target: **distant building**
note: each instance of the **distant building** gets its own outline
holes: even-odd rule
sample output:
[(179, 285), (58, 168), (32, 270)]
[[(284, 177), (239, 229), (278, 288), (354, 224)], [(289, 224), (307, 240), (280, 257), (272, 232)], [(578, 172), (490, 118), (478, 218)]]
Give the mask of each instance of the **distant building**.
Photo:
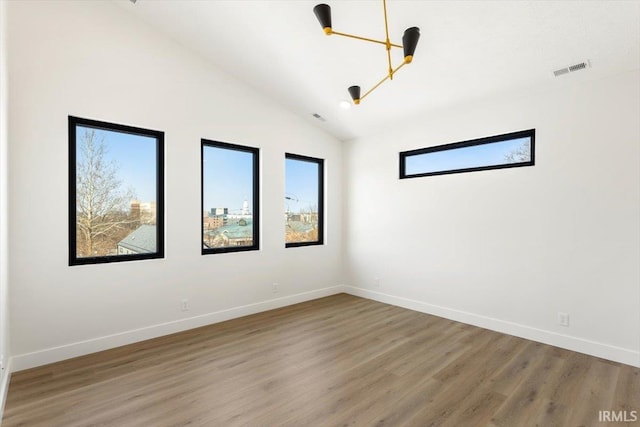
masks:
[(140, 224), (155, 224), (156, 220), (156, 211), (157, 211), (155, 202), (141, 202), (138, 200), (132, 200), (130, 204), (130, 214), (132, 219), (138, 220)]
[(211, 248), (235, 246), (249, 246), (253, 244), (253, 234), (252, 219), (241, 219), (236, 223), (226, 225), (205, 233), (205, 239), (204, 244)]
[(153, 253), (157, 251), (156, 240), (156, 226), (149, 224), (143, 224), (117, 244), (117, 255), (130, 254), (140, 254)]
[(141, 202), (140, 205), (140, 209), (141, 221), (144, 223), (151, 223), (155, 224), (156, 218), (156, 211), (157, 211), (155, 202)]
[(130, 213), (131, 217), (135, 219), (139, 219), (140, 217), (140, 202), (137, 200), (132, 200), (130, 203)]
[(203, 218), (203, 229), (205, 233), (224, 226), (230, 226), (237, 225), (242, 220), (248, 221), (252, 219), (252, 215), (249, 209), (249, 204), (247, 200), (245, 200), (241, 210), (235, 210), (235, 213), (229, 213), (229, 208), (225, 207), (216, 207), (212, 208), (207, 212), (205, 211)]
[(305, 222), (297, 221), (287, 221), (285, 231), (285, 242), (288, 243), (302, 242), (317, 241), (318, 239), (318, 231), (317, 224), (312, 224)]
[(204, 231), (212, 230), (218, 228), (222, 226), (227, 225), (228, 212), (228, 208), (216, 207), (218, 208), (211, 208), (207, 215), (203, 216), (203, 227)]
[(287, 218), (286, 216), (287, 221), (292, 221), (305, 223), (310, 224), (317, 224), (318, 220), (318, 212), (309, 212), (307, 213), (287, 213)]
[(225, 216), (207, 216), (203, 218), (203, 225), (204, 231), (207, 231), (216, 229), (225, 225), (227, 221)]
[(287, 231), (291, 230), (290, 231), (301, 234), (307, 234), (312, 232), (316, 229), (315, 225), (298, 221), (290, 221), (286, 223)]
[(228, 215), (228, 208), (211, 208), (210, 211), (209, 216), (211, 217)]
[(251, 220), (252, 218), (252, 214), (249, 209), (249, 204), (247, 200), (244, 200), (242, 209), (241, 209), (240, 213), (231, 214), (227, 215), (227, 219), (238, 220), (243, 219), (247, 220)]

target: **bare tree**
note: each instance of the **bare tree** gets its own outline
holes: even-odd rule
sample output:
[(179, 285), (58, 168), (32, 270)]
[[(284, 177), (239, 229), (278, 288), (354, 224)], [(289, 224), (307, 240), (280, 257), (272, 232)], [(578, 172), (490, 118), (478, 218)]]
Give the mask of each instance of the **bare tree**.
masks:
[(529, 141), (523, 141), (521, 145), (517, 148), (506, 154), (504, 157), (505, 162), (510, 163), (516, 163), (530, 161), (531, 159), (531, 149)]
[(76, 209), (77, 251), (79, 256), (107, 255), (114, 250), (118, 242), (128, 234), (139, 218), (132, 218), (128, 211), (131, 200), (135, 198), (133, 190), (122, 190), (122, 181), (117, 178), (117, 164), (106, 160), (107, 149), (103, 139), (99, 140), (95, 130), (85, 129), (79, 145), (80, 154), (76, 166)]

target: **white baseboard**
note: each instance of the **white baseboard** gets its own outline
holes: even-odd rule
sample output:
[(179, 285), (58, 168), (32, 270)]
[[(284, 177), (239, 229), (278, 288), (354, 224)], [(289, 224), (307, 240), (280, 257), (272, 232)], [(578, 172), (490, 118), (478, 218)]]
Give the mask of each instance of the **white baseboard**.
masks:
[(269, 300), (210, 313), (97, 338), (68, 344), (39, 351), (17, 355), (10, 358), (0, 381), (0, 409), (7, 391), (10, 373), (129, 344), (265, 311), (344, 292), (357, 296), (465, 323), (586, 354), (634, 366), (640, 367), (640, 352), (531, 327), (524, 325), (484, 316), (370, 290), (349, 286), (338, 285), (331, 287)]
[(11, 358), (13, 371), (18, 371), (117, 347), (199, 327), (294, 304), (344, 292), (344, 286), (336, 286), (269, 300), (237, 307), (179, 320), (164, 323), (138, 329), (46, 349), (30, 353), (16, 355)]
[(349, 286), (344, 286), (344, 292), (357, 296), (445, 318), (519, 337), (578, 352), (637, 367), (640, 367), (640, 352), (628, 349), (561, 334), (524, 325), (427, 303), (420, 301), (391, 295), (366, 289)]

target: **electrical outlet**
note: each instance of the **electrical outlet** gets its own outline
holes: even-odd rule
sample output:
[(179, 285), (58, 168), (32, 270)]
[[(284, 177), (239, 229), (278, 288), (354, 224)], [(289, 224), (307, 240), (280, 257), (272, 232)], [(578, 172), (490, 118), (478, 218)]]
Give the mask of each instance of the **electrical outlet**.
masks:
[(189, 304), (189, 300), (185, 298), (181, 302), (181, 310), (184, 311), (189, 311), (190, 307)]
[(375, 288), (380, 288), (381, 284), (380, 283), (380, 278), (378, 277), (374, 277), (373, 281)]
[(279, 284), (277, 283), (273, 283), (272, 286), (272, 292), (275, 293), (273, 294), (278, 293), (279, 289)]
[(569, 325), (570, 318), (568, 313), (558, 312), (558, 321), (559, 325), (563, 326), (568, 327)]

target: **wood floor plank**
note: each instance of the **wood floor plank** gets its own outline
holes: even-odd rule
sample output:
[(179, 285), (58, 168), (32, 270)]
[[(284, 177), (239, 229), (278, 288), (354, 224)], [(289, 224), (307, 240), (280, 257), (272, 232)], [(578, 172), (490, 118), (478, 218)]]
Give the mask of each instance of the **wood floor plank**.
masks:
[(495, 425), (505, 427), (511, 427), (520, 423), (526, 426), (529, 419), (536, 418), (536, 412), (542, 408), (537, 404), (545, 397), (543, 391), (548, 383), (550, 381), (561, 376), (564, 361), (549, 352), (542, 355), (542, 357), (535, 361), (532, 369), (500, 408), (496, 412), (491, 420)]
[(627, 366), (377, 302), (340, 294), (163, 337), (12, 374), (3, 419), (3, 427), (172, 426), (415, 426), (494, 427), (587, 425), (608, 426), (597, 421), (598, 410), (640, 410), (640, 369)]
[(620, 368), (617, 366), (595, 359), (592, 362), (575, 404), (572, 409), (572, 413), (568, 420), (569, 424), (579, 426), (589, 426), (593, 424), (594, 420), (598, 420), (598, 415), (600, 410), (610, 410), (613, 406), (613, 400)]
[[(460, 341), (468, 335), (468, 332), (460, 332), (456, 324), (450, 325), (443, 324), (446, 328), (433, 328), (415, 336), (403, 346), (404, 355), (390, 359), (385, 365), (384, 369), (401, 376), (413, 372), (415, 376), (418, 370), (430, 372), (435, 368), (434, 361), (439, 360), (439, 356), (443, 354), (448, 354), (447, 360), (453, 360), (451, 351), (454, 347), (459, 348), (465, 346)], [(426, 362), (429, 366), (425, 367)]]
[(561, 427), (567, 425), (567, 418), (569, 414), (569, 408), (563, 405), (554, 402), (546, 398), (538, 399), (536, 406), (527, 421), (531, 427)]
[(416, 413), (422, 409), (429, 400), (442, 386), (441, 382), (429, 377), (419, 378), (405, 386), (404, 391), (399, 394), (396, 398), (381, 403), (369, 411), (356, 413), (350, 420), (351, 425), (361, 426), (391, 427), (404, 425), (415, 416)]
[(491, 384), (491, 389), (496, 392), (506, 396), (510, 396), (515, 389), (531, 371), (536, 366), (536, 362), (542, 356), (545, 350), (544, 346), (537, 343), (521, 340), (518, 346), (514, 350), (513, 356), (496, 375), (492, 376), (489, 380)]
[(518, 343), (514, 337), (494, 333), (490, 331), (479, 333), (479, 340), (467, 341), (467, 348), (463, 355), (455, 359), (442, 369), (436, 371), (432, 377), (441, 381), (442, 386), (406, 424), (410, 425), (433, 426), (440, 426), (461, 415), (469, 401), (475, 398), (481, 398), (482, 393), (489, 393), (481, 386), (488, 383), (488, 379), (503, 366), (510, 352), (509, 347), (515, 348)]
[(632, 411), (637, 411), (637, 415), (640, 419), (640, 369), (635, 368), (625, 365), (621, 365), (620, 368), (614, 398), (614, 404), (611, 409), (617, 411), (626, 411), (630, 413)]
[(463, 403), (460, 408), (461, 409), (439, 426), (444, 427), (475, 426), (485, 425), (491, 419), (494, 413), (503, 403), (507, 397), (493, 391), (487, 391), (483, 387), (480, 392), (474, 394)]

